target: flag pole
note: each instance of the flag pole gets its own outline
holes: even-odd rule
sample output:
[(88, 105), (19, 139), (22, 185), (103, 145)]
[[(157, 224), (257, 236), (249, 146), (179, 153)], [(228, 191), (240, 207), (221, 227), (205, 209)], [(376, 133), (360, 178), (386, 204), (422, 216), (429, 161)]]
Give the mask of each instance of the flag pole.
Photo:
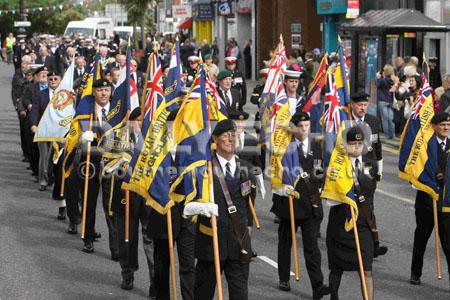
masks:
[[(223, 300), (222, 284), (222, 280), (220, 266), (219, 248), (218, 244), (217, 221), (216, 216), (212, 214), (211, 218), (211, 222), (213, 237), (212, 235), (213, 243), (214, 259), (215, 271), (217, 287), (217, 300)], [(214, 203), (214, 197), (213, 180), (212, 165), (211, 161), (208, 161), (208, 173), (210, 185), (210, 203)]]
[(129, 198), (130, 193), (129, 190), (125, 190), (125, 235), (124, 233), (125, 238), (125, 242), (129, 242), (129, 215), (130, 205), (129, 207), (130, 197)]
[(257, 229), (260, 229), (260, 223), (255, 211), (254, 206), (252, 200), (251, 196), (250, 198), (249, 196), (249, 208), (251, 212), (253, 218)]
[(350, 207), (351, 213), (354, 233), (356, 245), (358, 264), (359, 262), (359, 268), (362, 287), (363, 294), (363, 298), (364, 300), (368, 300), (368, 294), (366, 282), (365, 277), (364, 267), (363, 265), (361, 252), (359, 238), (355, 216), (355, 212), (353, 207), (351, 205)]
[(435, 245), (436, 257), (437, 277), (440, 281), (442, 278), (441, 258), (440, 251), (440, 247), (439, 242), (440, 244), (439, 231), (438, 219), (437, 210), (437, 201), (433, 200), (432, 199), (433, 205), (433, 211), (434, 227)]
[(301, 274), (300, 273), (298, 261), (297, 244), (296, 234), (295, 227), (294, 211), (293, 204), (293, 195), (289, 195), (289, 203), (290, 223), (291, 227), (292, 245), (292, 251), (293, 253), (294, 263), (295, 279), (299, 282)]
[(64, 166), (62, 166), (62, 171), (61, 169), (62, 176), (61, 174), (62, 178), (61, 180), (60, 195), (62, 197), (64, 197), (65, 181)]
[[(90, 140), (87, 144), (87, 154), (85, 166), (85, 172), (84, 191), (82, 216), (81, 233), (81, 238), (84, 239), (85, 235), (86, 219), (87, 207), (88, 189), (89, 181), (90, 173), (89, 175), (90, 167), (91, 145), (91, 144)], [(89, 131), (92, 131), (93, 121), (93, 115), (91, 112), (89, 122)]]
[(175, 267), (174, 250), (173, 238), (172, 225), (171, 209), (170, 207), (167, 213), (166, 212), (167, 223), (167, 227), (169, 250), (170, 265), (171, 279), (172, 295), (172, 299), (177, 299), (176, 277)]

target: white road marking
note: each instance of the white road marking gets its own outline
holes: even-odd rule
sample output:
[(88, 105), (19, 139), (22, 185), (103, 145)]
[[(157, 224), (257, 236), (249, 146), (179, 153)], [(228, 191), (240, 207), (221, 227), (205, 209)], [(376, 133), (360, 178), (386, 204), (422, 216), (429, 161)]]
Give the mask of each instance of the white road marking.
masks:
[[(260, 256), (258, 255), (257, 257), (268, 264), (277, 269), (278, 269), (278, 264), (274, 261), (266, 256)], [(296, 275), (292, 272), (290, 272), (290, 276), (294, 276)]]
[(385, 196), (392, 197), (390, 198), (396, 199), (409, 204), (414, 204), (414, 201), (410, 199), (394, 195), (395, 194), (389, 193), (380, 189), (377, 189), (376, 192), (381, 194)]

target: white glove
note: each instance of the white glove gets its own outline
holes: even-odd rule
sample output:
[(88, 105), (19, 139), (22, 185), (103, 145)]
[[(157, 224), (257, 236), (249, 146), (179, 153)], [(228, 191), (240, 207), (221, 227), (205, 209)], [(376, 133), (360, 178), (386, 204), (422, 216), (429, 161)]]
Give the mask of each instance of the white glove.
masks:
[(255, 176), (256, 178), (256, 183), (261, 194), (262, 199), (265, 199), (266, 192), (264, 184), (263, 175), (261, 174)]
[(128, 162), (129, 164), (129, 159), (124, 157), (121, 157), (113, 166), (106, 171), (107, 174), (108, 172), (108, 174), (113, 172), (117, 169), (123, 165), (123, 163)]
[(383, 168), (383, 160), (381, 159), (382, 160), (378, 160), (377, 163), (378, 170), (377, 175), (378, 175), (378, 179), (380, 182), (382, 178)]
[(292, 195), (294, 198), (299, 199), (300, 197), (299, 193), (291, 186), (285, 185), (283, 189), (281, 190), (284, 197), (290, 197)]
[(217, 204), (213, 203), (207, 203), (191, 202), (184, 206), (183, 215), (184, 218), (188, 218), (191, 216), (195, 215), (199, 215), (199, 214), (209, 218), (213, 215), (218, 216), (218, 208)]
[(91, 131), (86, 131), (82, 134), (81, 138), (82, 142), (93, 142), (94, 138), (94, 133)]

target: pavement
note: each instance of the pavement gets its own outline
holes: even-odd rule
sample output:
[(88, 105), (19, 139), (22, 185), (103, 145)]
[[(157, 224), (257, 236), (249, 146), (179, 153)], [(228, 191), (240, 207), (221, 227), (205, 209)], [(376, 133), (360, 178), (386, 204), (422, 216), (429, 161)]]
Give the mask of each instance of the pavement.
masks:
[[(66, 234), (68, 222), (56, 220), (57, 208), (51, 197), (51, 191), (39, 192), (38, 185), (34, 183), (26, 164), (21, 162), (19, 124), (9, 96), (12, 73), (12, 67), (0, 63), (0, 95), (4, 95), (0, 100), (0, 187), (0, 299), (144, 299), (148, 296), (149, 280), (142, 245), (139, 250), (140, 269), (135, 274), (135, 288), (131, 291), (120, 290), (121, 277), (119, 264), (111, 260), (106, 237), (108, 230), (99, 204), (96, 229), (104, 235), (95, 245), (95, 254), (86, 254), (81, 251), (83, 243), (79, 237)], [(412, 250), (413, 235), (415, 224), (413, 204), (415, 193), (411, 186), (397, 177), (398, 151), (384, 146), (384, 176), (375, 196), (375, 208), (381, 243), (390, 247), (387, 255), (374, 259), (373, 270), (375, 289), (375, 299), (418, 299), (450, 299), (449, 286), (449, 276), (443, 255), (444, 280), (437, 280), (434, 241), (431, 237), (426, 252), (421, 286), (413, 286), (408, 283)], [(301, 233), (298, 237), (301, 278), (298, 283), (291, 275), (292, 292), (282, 292), (277, 289), (277, 227), (270, 212), (271, 202), (270, 195), (264, 199), (256, 199), (256, 211), (261, 223), (261, 230), (254, 230), (252, 243), (259, 256), (253, 260), (250, 267), (249, 286), (249, 299), (265, 300), (276, 299), (311, 299), (311, 287), (304, 262)], [(359, 278), (356, 272), (346, 272), (339, 291), (341, 299), (361, 299)], [(322, 269), (327, 283), (328, 269), (325, 240), (329, 208), (324, 204), (324, 216), (319, 243), (322, 255)], [(224, 299), (228, 299), (227, 284), (223, 276)], [(252, 110), (253, 104), (247, 104)]]

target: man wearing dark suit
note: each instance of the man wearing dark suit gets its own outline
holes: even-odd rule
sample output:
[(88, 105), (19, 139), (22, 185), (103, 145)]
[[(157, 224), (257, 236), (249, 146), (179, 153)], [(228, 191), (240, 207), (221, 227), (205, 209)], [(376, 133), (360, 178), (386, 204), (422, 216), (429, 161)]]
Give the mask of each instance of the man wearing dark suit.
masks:
[(41, 47), (39, 51), (39, 55), (40, 54), (37, 58), (36, 63), (39, 64), (43, 64), (47, 69), (53, 71), (54, 69), (55, 71), (57, 66), (56, 65), (54, 56), (50, 55), (48, 49), (45, 47)]
[(244, 75), (243, 74), (237, 67), (237, 58), (232, 56), (228, 57), (225, 57), (225, 65), (226, 69), (232, 73), (232, 87), (240, 92), (242, 98), (244, 103), (246, 102), (247, 94), (247, 88)]
[(77, 57), (75, 61), (76, 67), (74, 71), (74, 81), (81, 77), (82, 79), (83, 74), (89, 72), (89, 67), (86, 66), (86, 61), (84, 57), (80, 56), (81, 57)]
[[(241, 111), (237, 111), (229, 114), (229, 119), (233, 120), (236, 126), (236, 145), (235, 152), (239, 159), (244, 160), (252, 164), (255, 168), (253, 172), (255, 176), (256, 181), (259, 190), (261, 194), (262, 199), (264, 199), (266, 194), (262, 172), (263, 172), (263, 165), (261, 157), (261, 152), (258, 146), (258, 142), (256, 138), (251, 134), (245, 131), (246, 125), (246, 121), (249, 117), (248, 113)], [(250, 218), (249, 223), (248, 229), (250, 237), (252, 232), (253, 218)], [(252, 257), (256, 257), (257, 253), (252, 249)], [(253, 204), (255, 199), (252, 199)]]
[[(376, 178), (379, 183), (382, 177), (383, 164), (382, 153), (382, 144), (379, 137), (380, 135), (380, 122), (378, 118), (367, 113), (369, 95), (362, 91), (358, 91), (351, 95), (351, 101), (350, 106), (352, 113), (352, 118), (356, 124), (365, 125), (369, 127), (371, 132), (370, 137), (366, 137), (366, 141), (370, 142), (367, 153), (363, 155), (363, 161), (366, 162), (370, 160), (377, 162), (377, 168), (378, 172)], [(386, 246), (380, 246), (379, 240), (374, 240), (375, 245), (374, 254), (375, 257), (383, 255), (387, 253), (388, 249)], [(376, 225), (375, 216), (374, 218), (375, 227)]]
[(140, 100), (143, 92), (144, 85), (145, 79), (142, 72), (138, 70), (138, 65), (136, 60), (132, 59), (131, 62), (131, 69), (132, 73), (131, 74), (131, 79), (132, 77), (134, 81), (138, 90), (138, 94)]
[(221, 99), (220, 100), (226, 108), (228, 114), (235, 111), (239, 110), (243, 110), (243, 106), (245, 105), (245, 99), (243, 100), (239, 91), (231, 87), (232, 83), (232, 76), (231, 71), (223, 70), (219, 72), (217, 77), (219, 84), (218, 92)]
[[(316, 176), (316, 171), (320, 166), (314, 164), (321, 156), (320, 144), (309, 137), (310, 131), (310, 120), (309, 115), (303, 112), (299, 112), (293, 116), (291, 121), (294, 125), (292, 128), (295, 138), (291, 141), (297, 145), (298, 153), (302, 174), (295, 188), (299, 195), (299, 199), (294, 199), (294, 214), (296, 231), (299, 226), (302, 232), (305, 261), (313, 292), (313, 299), (320, 299), (325, 295), (330, 293), (328, 286), (323, 284), (323, 274), (321, 268), (321, 253), (318, 247), (318, 235), (320, 231), (320, 225), (323, 218), (323, 210), (321, 201), (319, 197), (319, 189), (320, 181)], [(280, 220), (278, 231), (278, 263), (279, 289), (283, 291), (290, 291), (290, 282), (291, 250), (292, 244), (290, 220), (289, 199), (290, 192), (289, 189), (273, 190), (273, 205), (271, 211), (275, 213)]]
[(208, 300), (214, 298), (216, 283), (214, 260), (214, 254), (212, 244), (212, 231), (210, 219), (211, 215), (217, 215), (217, 223), (218, 241), (221, 269), (224, 273), (228, 283), (229, 299), (248, 299), (248, 286), (249, 264), (251, 257), (251, 244), (247, 229), (250, 212), (248, 204), (250, 194), (254, 198), (254, 189), (251, 188), (255, 181), (253, 175), (248, 171), (252, 166), (248, 163), (237, 158), (234, 153), (235, 145), (235, 126), (232, 120), (228, 119), (218, 122), (212, 134), (212, 138), (216, 145), (216, 151), (212, 156), (215, 203), (205, 203), (191, 202), (186, 205), (183, 214), (187, 216), (200, 214), (197, 223), (197, 228), (195, 244), (195, 256), (198, 260), (196, 265), (194, 299), (199, 300)]
[[(434, 132), (433, 139), (436, 147), (437, 155), (433, 157), (428, 157), (429, 162), (431, 159), (437, 166), (436, 182), (438, 183), (439, 195), (439, 200), (437, 202), (439, 234), (442, 248), (446, 258), (448, 267), (450, 262), (450, 216), (448, 212), (443, 209), (444, 198), (446, 175), (446, 169), (448, 161), (450, 148), (450, 141), (448, 137), (450, 128), (450, 114), (445, 112), (435, 114), (431, 121)], [(415, 206), (416, 226), (414, 236), (413, 253), (411, 267), (411, 274), (410, 283), (414, 285), (420, 285), (423, 266), (423, 259), (429, 238), (434, 229), (433, 200), (430, 195), (422, 191), (417, 191)]]

